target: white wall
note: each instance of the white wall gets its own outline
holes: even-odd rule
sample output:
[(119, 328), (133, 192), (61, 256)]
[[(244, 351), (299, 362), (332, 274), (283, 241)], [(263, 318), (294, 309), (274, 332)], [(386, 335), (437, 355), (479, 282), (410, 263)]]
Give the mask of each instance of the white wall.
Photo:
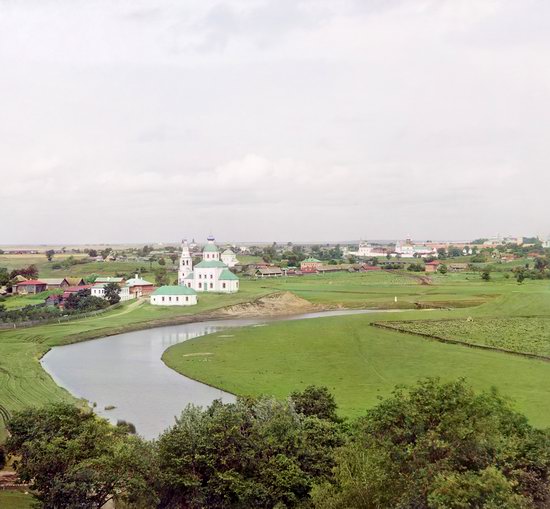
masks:
[(151, 295), (150, 300), (151, 305), (174, 306), (180, 306), (197, 305), (197, 295)]

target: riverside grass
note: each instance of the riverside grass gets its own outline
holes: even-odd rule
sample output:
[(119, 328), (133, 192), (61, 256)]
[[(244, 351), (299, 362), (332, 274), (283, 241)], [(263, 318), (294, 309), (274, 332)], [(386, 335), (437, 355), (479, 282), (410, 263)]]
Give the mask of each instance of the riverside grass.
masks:
[(0, 490), (0, 508), (5, 509), (31, 509), (36, 507), (36, 501), (32, 495), (28, 494), (18, 491), (4, 491)]
[[(343, 273), (263, 280), (241, 280), (241, 292), (232, 295), (200, 294), (199, 305), (190, 307), (164, 307), (152, 306), (146, 302), (130, 302), (96, 317), (23, 329), (0, 331), (0, 416), (3, 410), (8, 412), (53, 401), (75, 401), (68, 393), (56, 385), (40, 366), (39, 359), (51, 347), (157, 325), (217, 309), (224, 306), (247, 302), (276, 291), (289, 291), (324, 308), (400, 308), (408, 311), (379, 315), (379, 319), (391, 320), (406, 319), (425, 319), (430, 312), (439, 318), (449, 318), (476, 313), (491, 313), (496, 316), (505, 316), (511, 313), (522, 314), (549, 314), (550, 302), (540, 300), (539, 295), (548, 298), (548, 283), (543, 281), (529, 281), (520, 286), (513, 281), (497, 277), (489, 283), (481, 281), (479, 274), (454, 274), (439, 278), (431, 285), (420, 284), (419, 279), (409, 273), (396, 273), (378, 272), (349, 274)], [(483, 304), (479, 307), (461, 309), (457, 311), (411, 311), (418, 304), (445, 307), (458, 307)], [(341, 410), (351, 415), (358, 406), (364, 407), (372, 401), (356, 392), (357, 405), (344, 405)], [(284, 395), (288, 385), (282, 391), (275, 377), (270, 383), (267, 379), (262, 392)], [(288, 378), (298, 385), (318, 382), (317, 378), (304, 368), (300, 379)], [(247, 370), (250, 357), (236, 358), (235, 370)], [(410, 377), (416, 379), (426, 375), (420, 363), (416, 369), (409, 368)], [(387, 376), (389, 387), (399, 383), (402, 378)], [(346, 335), (347, 316), (342, 322), (341, 334)], [(279, 363), (277, 350), (272, 353), (274, 363)], [(307, 328), (302, 330), (303, 337), (308, 338), (311, 334)], [(243, 386), (237, 393), (247, 394), (247, 389)], [(346, 388), (345, 375), (340, 383)], [(0, 440), (4, 431), (0, 422)], [(264, 328), (255, 328), (253, 332), (258, 333)], [(210, 380), (214, 385), (218, 384), (218, 380)], [(450, 357), (448, 362), (456, 362)]]
[[(487, 390), (494, 387), (512, 399), (516, 408), (527, 415), (532, 424), (539, 427), (550, 427), (550, 409), (547, 403), (550, 393), (550, 363), (505, 353), (480, 350), (433, 341), (417, 336), (377, 328), (370, 325), (374, 321), (422, 320), (439, 322), (443, 319), (478, 319), (509, 320), (514, 317), (539, 320), (541, 315), (550, 317), (550, 285), (545, 281), (533, 281), (520, 285), (503, 280), (483, 286), (486, 303), (477, 307), (446, 310), (403, 311), (394, 313), (334, 317), (291, 322), (269, 323), (262, 327), (250, 327), (232, 331), (231, 338), (218, 333), (173, 346), (164, 353), (163, 360), (176, 371), (200, 381), (239, 395), (273, 394), (281, 398), (310, 384), (326, 385), (334, 394), (342, 416), (355, 417), (377, 403), (378, 398), (387, 396), (396, 384), (412, 384), (421, 377), (436, 376), (446, 381), (463, 377), (477, 389)], [(423, 297), (447, 299), (451, 295), (458, 299), (483, 298), (478, 285), (463, 278), (454, 278), (454, 283), (435, 285)], [(521, 343), (521, 328), (516, 328), (517, 334)]]

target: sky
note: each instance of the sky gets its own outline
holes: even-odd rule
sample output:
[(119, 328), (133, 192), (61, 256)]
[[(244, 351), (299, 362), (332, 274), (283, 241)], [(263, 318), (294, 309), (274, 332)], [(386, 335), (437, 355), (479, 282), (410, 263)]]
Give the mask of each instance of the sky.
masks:
[(170, 242), (186, 237), (201, 240), (210, 234), (227, 241), (308, 241), (360, 239), (470, 239), (494, 235), (550, 235), (550, 1), (533, 0), (0, 0), (0, 244)]

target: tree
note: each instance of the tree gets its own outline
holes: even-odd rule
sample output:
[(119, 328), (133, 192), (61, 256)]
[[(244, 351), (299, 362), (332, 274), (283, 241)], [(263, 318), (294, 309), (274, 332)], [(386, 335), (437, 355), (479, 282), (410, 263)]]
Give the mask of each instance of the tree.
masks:
[(524, 282), (526, 275), (525, 277), (525, 273), (522, 269), (521, 271), (517, 271), (516, 275), (516, 279), (519, 284), (523, 283), (523, 280)]
[(12, 270), (10, 274), (10, 280), (14, 278), (18, 275), (20, 275), (28, 279), (37, 279), (39, 274), (36, 265), (32, 264), (27, 267)]
[(162, 257), (161, 256), (158, 260), (158, 264), (162, 266), (165, 266), (166, 263), (164, 258)]
[(51, 262), (55, 254), (55, 251), (52, 249), (45, 251), (45, 256), (46, 256), (48, 261)]
[(31, 488), (35, 491), (43, 509), (67, 509), (71, 508), (98, 509), (115, 497), (136, 507), (141, 503), (148, 507), (154, 507), (156, 501), (153, 491), (155, 462), (152, 447), (136, 437), (127, 435), (126, 428), (116, 428), (92, 413), (67, 404), (57, 404), (38, 409), (27, 409), (14, 414), (7, 425), (10, 435), (7, 441), (7, 451), (18, 458), (15, 463), (17, 473), (22, 481), (31, 483)]
[(4, 267), (0, 267), (0, 286), (4, 286), (7, 285), (10, 279), (10, 276), (8, 272), (8, 269)]
[(108, 247), (101, 251), (101, 255), (104, 260), (112, 253), (112, 248)]
[(112, 305), (116, 304), (116, 303), (120, 302), (120, 286), (116, 283), (108, 283), (105, 287), (104, 298)]
[(334, 484), (327, 483), (314, 490), (314, 506), (322, 509), (395, 507), (424, 509), (433, 508), (546, 508), (550, 502), (550, 432), (533, 429), (525, 417), (513, 410), (509, 402), (493, 391), (477, 394), (462, 380), (443, 384), (430, 378), (409, 389), (400, 388), (361, 418), (348, 443), (338, 452)]
[(88, 256), (94, 258), (98, 256), (98, 253), (96, 249), (90, 249), (88, 252)]
[(342, 444), (342, 436), (336, 423), (297, 413), (290, 402), (281, 402), (265, 397), (260, 399), (239, 399), (234, 405), (215, 402), (205, 410), (190, 405), (176, 421), (175, 425), (163, 434), (158, 441), (160, 477), (160, 509), (187, 508), (253, 508), (295, 507), (308, 499), (311, 485), (317, 480), (329, 479), (334, 464), (333, 449)]
[(446, 248), (438, 248), (437, 250), (438, 258), (440, 259), (444, 259), (447, 257), (447, 253), (445, 249)]
[(447, 265), (443, 264), (440, 264), (438, 268), (439, 273), (443, 275), (448, 273), (448, 269)]
[(178, 258), (178, 255), (175, 253), (173, 253), (169, 255), (170, 260), (171, 260), (174, 266)]
[(337, 406), (333, 396), (326, 387), (321, 387), (310, 385), (301, 392), (295, 392), (291, 393), (290, 398), (297, 412), (306, 416), (312, 416), (336, 422), (340, 420), (336, 414)]
[(490, 271), (487, 269), (482, 272), (481, 277), (484, 281), (490, 281), (491, 277), (490, 275)]
[(155, 282), (157, 286), (161, 286), (169, 284), (169, 279), (167, 270), (163, 267), (159, 267), (155, 272)]

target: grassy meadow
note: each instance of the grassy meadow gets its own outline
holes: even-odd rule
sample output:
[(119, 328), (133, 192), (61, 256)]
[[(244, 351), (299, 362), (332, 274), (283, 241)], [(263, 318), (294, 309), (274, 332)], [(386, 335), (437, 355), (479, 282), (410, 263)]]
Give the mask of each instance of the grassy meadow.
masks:
[[(180, 373), (240, 395), (274, 394), (280, 398), (311, 383), (325, 385), (334, 392), (342, 415), (350, 417), (356, 416), (388, 394), (396, 384), (410, 384), (423, 377), (436, 376), (446, 380), (464, 377), (478, 389), (496, 388), (513, 399), (517, 408), (528, 416), (533, 424), (543, 427), (550, 426), (550, 409), (547, 404), (550, 393), (550, 363), (505, 353), (468, 348), (371, 326), (372, 321), (392, 321), (398, 326), (402, 320), (422, 323), (421, 327), (440, 327), (450, 319), (462, 324), (481, 324), (490, 319), (492, 326), (484, 328), (484, 334), (494, 342), (505, 336), (523, 351), (532, 347), (536, 331), (538, 344), (550, 345), (546, 319), (550, 317), (550, 284), (546, 281), (529, 281), (521, 285), (506, 279), (483, 282), (468, 274), (452, 274), (449, 278), (441, 277), (432, 285), (405, 285), (395, 279), (388, 280), (388, 285), (365, 285), (363, 294), (366, 302), (388, 303), (388, 296), (398, 294), (398, 302), (444, 303), (457, 309), (414, 310), (274, 323), (232, 331), (230, 335), (219, 333), (173, 346), (163, 354), (165, 362)], [(317, 292), (309, 284), (313, 282), (304, 278), (299, 281), (287, 281), (300, 296), (310, 295), (312, 301), (326, 302), (333, 288), (340, 304), (346, 291), (335, 279), (329, 289), (321, 284)], [(473, 307), (459, 307), (465, 302), (484, 302)], [(359, 299), (351, 298), (346, 301), (354, 307)], [(473, 328), (464, 337), (475, 332)]]
[(4, 491), (0, 490), (0, 507), (6, 509), (30, 509), (36, 507), (34, 498), (32, 495), (17, 491)]
[[(426, 284), (416, 274), (379, 272), (343, 273), (274, 279), (241, 280), (241, 291), (235, 295), (201, 294), (197, 307), (153, 307), (145, 301), (132, 301), (98, 316), (56, 324), (0, 331), (0, 413), (53, 401), (73, 400), (40, 368), (39, 359), (50, 347), (142, 328), (161, 325), (228, 305), (250, 301), (272, 292), (289, 291), (325, 309), (352, 308), (394, 309), (398, 312), (276, 324), (240, 331), (227, 341), (215, 336), (192, 341), (171, 350), (166, 354), (167, 362), (181, 372), (240, 394), (267, 392), (282, 396), (295, 389), (311, 383), (324, 383), (333, 389), (345, 415), (354, 415), (375, 402), (378, 395), (384, 395), (397, 383), (405, 383), (430, 374), (473, 377), (481, 388), (494, 384), (521, 401), (533, 420), (541, 425), (550, 420), (550, 413), (540, 401), (548, 386), (546, 373), (550, 373), (550, 364), (437, 343), (397, 332), (376, 330), (368, 324), (373, 320), (404, 320), (459, 319), (471, 316), (496, 317), (536, 315), (550, 316), (550, 285), (544, 281), (527, 281), (521, 286), (512, 279), (497, 276), (490, 282), (483, 282), (478, 274), (465, 273), (434, 277), (431, 284)], [(182, 356), (192, 351), (215, 353), (206, 360), (199, 357), (192, 362)], [(435, 311), (418, 310), (419, 305), (443, 308)]]

